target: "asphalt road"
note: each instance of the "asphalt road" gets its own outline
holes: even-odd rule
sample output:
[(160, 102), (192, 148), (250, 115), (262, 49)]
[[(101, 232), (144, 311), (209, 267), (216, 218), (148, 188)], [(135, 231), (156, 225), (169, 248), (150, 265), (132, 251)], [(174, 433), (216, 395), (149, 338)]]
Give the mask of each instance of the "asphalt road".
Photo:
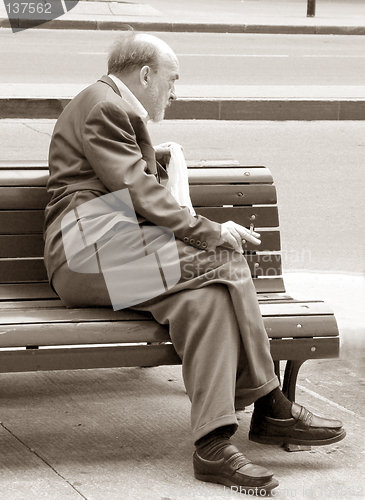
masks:
[[(365, 37), (343, 36), (232, 34), (167, 33), (156, 33), (174, 49), (180, 60), (181, 72), (180, 85), (284, 85), (359, 86), (364, 85)], [(106, 71), (106, 61), (108, 49), (117, 36), (117, 32), (97, 31), (29, 30), (15, 34), (8, 30), (1, 30), (0, 35), (0, 83), (87, 83), (93, 81)]]

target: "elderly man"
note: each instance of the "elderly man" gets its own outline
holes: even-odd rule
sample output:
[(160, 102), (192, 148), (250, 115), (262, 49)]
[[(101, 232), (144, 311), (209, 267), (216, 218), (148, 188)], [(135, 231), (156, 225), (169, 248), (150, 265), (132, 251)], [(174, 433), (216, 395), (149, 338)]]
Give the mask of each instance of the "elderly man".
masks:
[[(242, 253), (242, 240), (260, 244), (259, 235), (230, 221), (220, 224), (193, 213), (185, 206), (181, 206), (167, 188), (166, 160), (170, 149), (166, 146), (153, 148), (146, 126), (147, 120), (162, 121), (166, 107), (175, 97), (175, 82), (179, 76), (178, 60), (169, 46), (155, 36), (125, 32), (120, 36), (111, 52), (108, 63), (108, 74), (76, 96), (65, 109), (56, 124), (50, 147), (49, 159), (50, 175), (48, 188), (52, 198), (46, 210), (45, 260), (51, 284), (66, 305), (70, 307), (113, 306), (121, 293), (125, 304), (139, 310), (150, 311), (158, 322), (168, 325), (173, 344), (182, 361), (184, 382), (191, 402), (191, 424), (195, 449), (193, 460), (195, 477), (201, 480), (255, 490), (261, 495), (268, 493), (279, 484), (271, 472), (250, 462), (229, 440), (238, 427), (235, 410), (255, 402), (249, 435), (250, 440), (265, 444), (287, 443), (321, 445), (337, 442), (346, 436), (341, 422), (316, 416), (297, 404), (289, 401), (280, 390), (248, 265)], [(138, 250), (140, 234), (130, 228), (133, 221), (142, 233), (146, 256), (166, 240), (166, 234), (173, 235), (175, 250), (169, 254), (169, 265), (179, 269), (179, 275), (171, 285), (143, 300), (129, 299), (132, 289), (154, 288), (147, 276), (151, 269), (135, 270), (131, 281), (117, 279), (110, 285), (114, 270), (128, 264), (128, 258)], [(83, 228), (82, 239), (71, 231), (71, 220), (76, 228)], [(110, 212), (100, 202), (109, 199), (114, 199)], [(127, 211), (132, 207), (135, 218)]]

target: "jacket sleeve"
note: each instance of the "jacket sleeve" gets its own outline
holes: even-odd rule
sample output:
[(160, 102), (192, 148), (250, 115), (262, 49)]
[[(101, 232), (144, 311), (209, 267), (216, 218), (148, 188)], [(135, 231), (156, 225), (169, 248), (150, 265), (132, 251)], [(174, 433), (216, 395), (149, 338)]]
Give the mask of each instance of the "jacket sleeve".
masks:
[[(211, 250), (217, 246), (221, 232), (221, 225), (200, 215), (192, 216), (188, 208), (181, 207), (169, 191), (157, 181), (156, 176), (148, 172), (147, 165), (137, 141), (135, 131), (127, 114), (121, 107), (111, 101), (101, 101), (93, 108), (86, 119), (83, 135), (83, 144), (85, 156), (99, 178), (109, 191), (112, 192), (128, 188), (135, 212), (155, 225), (166, 227), (172, 230), (176, 238), (180, 239), (197, 248)], [(151, 153), (154, 159), (153, 146), (143, 145), (152, 149)]]

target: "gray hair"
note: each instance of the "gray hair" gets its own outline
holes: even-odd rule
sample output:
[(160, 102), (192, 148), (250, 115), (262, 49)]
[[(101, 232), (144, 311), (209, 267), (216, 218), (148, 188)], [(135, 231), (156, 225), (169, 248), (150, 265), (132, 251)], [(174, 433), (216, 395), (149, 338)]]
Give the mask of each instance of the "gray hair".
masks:
[(117, 75), (121, 73), (128, 74), (147, 65), (151, 67), (155, 71), (157, 71), (159, 64), (159, 51), (157, 47), (133, 31), (126, 31), (120, 35), (112, 47), (108, 59), (108, 74), (113, 74)]

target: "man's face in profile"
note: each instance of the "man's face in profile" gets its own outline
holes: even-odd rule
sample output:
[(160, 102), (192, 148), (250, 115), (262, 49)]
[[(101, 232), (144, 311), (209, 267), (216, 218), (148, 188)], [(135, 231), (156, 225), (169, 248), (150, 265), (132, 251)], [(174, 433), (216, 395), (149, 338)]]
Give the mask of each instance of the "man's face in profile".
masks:
[(164, 54), (161, 60), (158, 68), (156, 72), (152, 72), (151, 84), (147, 90), (148, 111), (150, 118), (153, 122), (159, 122), (163, 120), (166, 107), (170, 104), (172, 100), (176, 99), (175, 88), (175, 83), (179, 76), (179, 65), (176, 56), (173, 54)]

